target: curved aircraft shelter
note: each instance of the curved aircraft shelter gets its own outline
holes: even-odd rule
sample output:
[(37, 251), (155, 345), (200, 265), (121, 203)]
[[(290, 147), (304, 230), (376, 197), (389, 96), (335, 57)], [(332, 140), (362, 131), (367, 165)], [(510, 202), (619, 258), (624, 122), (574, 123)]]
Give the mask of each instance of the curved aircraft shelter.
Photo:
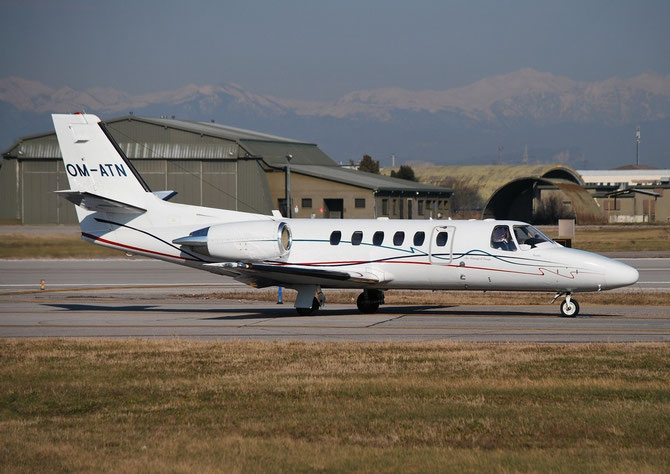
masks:
[(525, 221), (532, 221), (536, 220), (537, 211), (548, 196), (555, 197), (557, 202), (568, 215), (574, 215), (577, 221), (581, 223), (598, 222), (602, 221), (602, 211), (593, 198), (584, 187), (581, 177), (574, 171), (566, 167), (548, 169), (542, 176), (527, 176), (514, 179), (499, 187), (489, 198), (483, 210), (483, 218), (510, 219)]
[(481, 212), (480, 216), (484, 218), (511, 219), (534, 222), (538, 211), (551, 200), (555, 206), (560, 204), (563, 215), (574, 215), (579, 223), (599, 222), (603, 219), (601, 210), (592, 197), (584, 187), (584, 182), (577, 171), (567, 165), (525, 164), (523, 165), (479, 165), (421, 166), (414, 169), (421, 182), (434, 185), (445, 185), (455, 188), (457, 194), (461, 190), (475, 191), (480, 201), (479, 207), (473, 207), (472, 210)]

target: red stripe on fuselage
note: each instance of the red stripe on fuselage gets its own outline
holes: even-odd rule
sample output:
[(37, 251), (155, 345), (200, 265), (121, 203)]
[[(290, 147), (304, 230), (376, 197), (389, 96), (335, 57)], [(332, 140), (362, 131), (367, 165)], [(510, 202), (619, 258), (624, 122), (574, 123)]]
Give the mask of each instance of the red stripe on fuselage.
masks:
[(198, 260), (163, 253), (141, 248), (128, 245), (108, 240), (101, 237), (95, 236), (91, 234), (86, 233), (82, 233), (82, 236), (91, 240), (103, 242), (108, 244), (127, 249), (157, 255), (171, 258), (181, 260), (185, 260), (196, 261)]

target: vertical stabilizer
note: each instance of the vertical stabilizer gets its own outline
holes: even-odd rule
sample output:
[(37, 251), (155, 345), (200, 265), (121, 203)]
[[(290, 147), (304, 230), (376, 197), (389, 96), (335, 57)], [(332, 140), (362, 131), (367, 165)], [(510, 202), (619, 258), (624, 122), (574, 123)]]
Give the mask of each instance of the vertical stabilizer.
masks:
[(66, 172), (71, 190), (100, 196), (112, 200), (135, 204), (141, 206), (149, 189), (130, 163), (97, 116), (85, 114), (70, 114), (66, 115), (54, 114), (52, 116)]

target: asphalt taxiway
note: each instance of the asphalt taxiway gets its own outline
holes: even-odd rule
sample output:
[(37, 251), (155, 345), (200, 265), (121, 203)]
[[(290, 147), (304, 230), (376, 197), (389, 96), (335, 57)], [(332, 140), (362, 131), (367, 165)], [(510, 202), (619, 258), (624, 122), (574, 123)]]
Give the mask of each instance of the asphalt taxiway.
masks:
[[(129, 258), (125, 259), (81, 260), (55, 260), (0, 260), (0, 296), (3, 292), (38, 289), (43, 279), (47, 289), (65, 289), (69, 288), (122, 286), (208, 286), (222, 288), (247, 288), (246, 286), (231, 279), (210, 273), (156, 260)], [(636, 268), (640, 274), (639, 281), (630, 288), (637, 289), (670, 289), (670, 258), (642, 258), (618, 258), (623, 262)]]
[[(114, 260), (0, 260), (0, 337), (59, 337), (166, 338), (299, 340), (318, 341), (419, 341), (442, 340), (496, 342), (599, 342), (670, 341), (670, 302), (664, 307), (624, 306), (583, 306), (579, 318), (558, 318), (558, 305), (520, 306), (469, 305), (463, 306), (383, 306), (376, 315), (359, 315), (354, 305), (329, 304), (315, 316), (298, 317), (290, 304), (278, 305), (272, 303), (199, 298), (197, 293), (226, 292), (248, 288), (231, 279), (158, 261), (138, 259)], [(625, 259), (640, 270), (639, 291), (663, 291), (670, 286), (670, 259)], [(187, 292), (196, 296), (185, 299), (176, 296)], [(45, 280), (45, 291), (39, 290), (41, 280)]]

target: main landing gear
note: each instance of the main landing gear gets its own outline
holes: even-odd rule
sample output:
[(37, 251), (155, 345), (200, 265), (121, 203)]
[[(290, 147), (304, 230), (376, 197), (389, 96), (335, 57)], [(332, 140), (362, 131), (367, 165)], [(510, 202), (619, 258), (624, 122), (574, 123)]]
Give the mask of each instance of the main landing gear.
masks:
[(384, 292), (381, 290), (372, 289), (368, 290), (367, 289), (362, 292), (357, 299), (357, 306), (360, 312), (364, 314), (371, 314), (376, 313), (380, 305), (384, 303)]
[(298, 314), (302, 316), (310, 316), (316, 314), (319, 308), (325, 305), (325, 296), (321, 290), (319, 289), (316, 296), (313, 298), (311, 307), (306, 308), (302, 307), (296, 307)]
[[(298, 294), (295, 307), (298, 314), (302, 316), (310, 316), (316, 314), (320, 307), (325, 306), (325, 296), (319, 287), (315, 285), (305, 285), (297, 288)], [(384, 303), (384, 291), (375, 289), (366, 289), (357, 297), (357, 306), (360, 312), (366, 314), (372, 314), (377, 312), (380, 305)], [(310, 297), (312, 302), (310, 307)]]
[(570, 292), (560, 292), (556, 294), (551, 303), (553, 304), (557, 299), (564, 295), (565, 295), (565, 299), (560, 305), (560, 311), (562, 317), (576, 317), (579, 313), (580, 307), (578, 301), (572, 298)]

